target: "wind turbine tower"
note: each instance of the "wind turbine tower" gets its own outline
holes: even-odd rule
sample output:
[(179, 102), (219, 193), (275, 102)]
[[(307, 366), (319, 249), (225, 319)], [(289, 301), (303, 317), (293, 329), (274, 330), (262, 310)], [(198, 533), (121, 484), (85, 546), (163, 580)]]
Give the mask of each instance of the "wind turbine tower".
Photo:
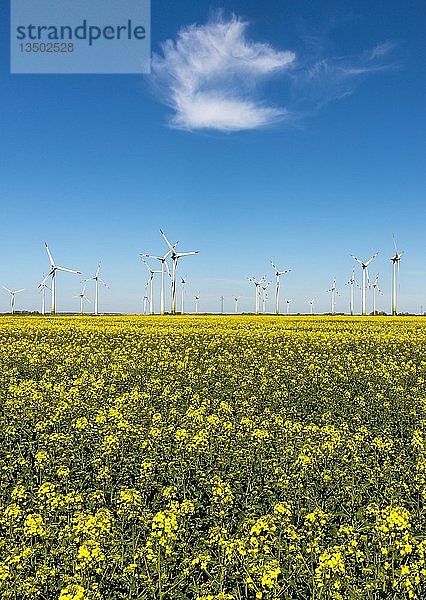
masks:
[(376, 252), (375, 254), (370, 257), (367, 261), (363, 261), (351, 254), (352, 258), (360, 264), (362, 268), (362, 315), (365, 316), (366, 314), (366, 298), (367, 276), (367, 269), (369, 265), (377, 256), (380, 252)]
[(335, 313), (335, 298), (338, 293), (336, 286), (336, 281), (334, 278), (330, 289), (328, 290), (327, 291), (331, 293), (331, 314), (334, 315)]
[[(369, 279), (368, 277), (368, 287), (372, 288), (373, 296), (373, 314), (375, 317), (376, 313), (376, 292), (379, 292), (382, 296), (383, 294), (378, 284), (379, 278), (379, 274), (377, 274), (372, 284)], [(367, 278), (368, 276), (368, 271), (367, 273)]]
[(95, 274), (92, 278), (95, 282), (95, 297), (94, 310), (94, 314), (97, 315), (99, 314), (99, 283), (100, 283), (106, 288), (108, 288), (108, 285), (101, 279), (99, 274), (100, 272), (101, 264), (99, 263)]
[(12, 315), (14, 314), (15, 310), (15, 295), (21, 292), (25, 290), (23, 289), (15, 290), (11, 290), (8, 288), (4, 286), (2, 286), (4, 290), (5, 290), (10, 294), (11, 298), (10, 297), (11, 311)]
[(51, 268), (50, 271), (45, 278), (41, 282), (38, 287), (41, 288), (46, 282), (49, 277), (51, 278), (51, 314), (54, 315), (56, 311), (56, 272), (59, 271), (69, 272), (74, 274), (81, 275), (81, 272), (56, 265), (53, 259), (52, 255), (50, 251), (47, 243), (45, 243), (45, 247), (49, 258)]
[(183, 316), (184, 312), (184, 300), (185, 292), (186, 280), (183, 278), (181, 278), (181, 313)]
[(349, 307), (350, 315), (353, 316), (354, 312), (354, 286), (355, 286), (359, 287), (357, 281), (356, 283), (355, 274), (355, 267), (353, 267), (352, 270), (351, 278), (350, 279), (347, 283), (348, 286), (350, 286), (350, 300)]
[[(164, 281), (165, 271), (167, 270), (168, 275), (170, 276), (170, 272), (168, 264), (167, 259), (171, 253), (170, 249), (167, 253), (162, 256), (156, 256), (148, 254), (140, 254), (140, 256), (157, 260), (161, 263), (161, 282), (160, 305), (160, 314), (164, 316), (165, 308), (165, 298)], [(177, 246), (177, 241), (176, 243), (174, 246)]]
[(248, 282), (249, 281), (255, 285), (255, 314), (257, 315), (259, 314), (260, 300), (260, 291), (261, 285), (265, 282), (265, 278), (264, 275), (261, 279), (257, 279), (253, 277), (248, 278)]
[(153, 315), (154, 313), (154, 298), (153, 281), (155, 273), (161, 273), (161, 271), (157, 270), (153, 270), (143, 258), (142, 259), (142, 260), (147, 269), (149, 274), (145, 289), (149, 288), (149, 298), (150, 314)]
[(268, 297), (267, 289), (269, 286), (271, 282), (268, 282), (261, 286), (261, 290), (262, 310), (262, 314), (266, 314), (267, 303)]
[(279, 305), (280, 285), (280, 277), (292, 271), (290, 270), (292, 269), (287, 269), (280, 272), (272, 260), (271, 261), (271, 265), (275, 272), (276, 280), (275, 298), (276, 302), (276, 315), (279, 315)]
[(44, 315), (45, 315), (46, 311), (46, 289), (50, 289), (47, 285), (46, 283), (43, 283), (39, 286), (40, 288), (39, 292), (40, 290), (42, 297), (41, 310), (41, 314)]
[(199, 253), (199, 251), (193, 251), (176, 253), (175, 248), (176, 244), (172, 246), (169, 241), (162, 229), (160, 229), (160, 233), (168, 246), (171, 253), (172, 264), (171, 285), (171, 313), (175, 315), (176, 309), (176, 272), (178, 264), (179, 259), (185, 256), (194, 255)]
[(143, 298), (143, 313), (146, 317), (147, 313), (147, 307), (149, 300), (149, 299), (146, 293), (146, 286), (145, 289), (145, 294)]
[(84, 301), (90, 302), (90, 300), (86, 297), (85, 292), (86, 287), (87, 283), (87, 279), (82, 282), (82, 288), (78, 296), (75, 296), (75, 298), (79, 298), (80, 300), (80, 315), (84, 315)]
[(239, 313), (238, 312), (238, 302), (240, 298), (240, 296), (236, 297), (234, 297), (235, 307), (235, 314)]
[(399, 273), (400, 260), (405, 251), (398, 252), (396, 242), (394, 236), (393, 239), (395, 250), (395, 255), (391, 257), (393, 271), (392, 280), (392, 316), (397, 316), (397, 276)]

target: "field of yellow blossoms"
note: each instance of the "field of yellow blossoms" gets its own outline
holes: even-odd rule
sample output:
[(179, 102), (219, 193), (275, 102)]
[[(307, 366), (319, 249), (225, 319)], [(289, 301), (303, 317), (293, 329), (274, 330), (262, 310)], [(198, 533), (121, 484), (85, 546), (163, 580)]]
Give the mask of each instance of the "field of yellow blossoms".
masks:
[(257, 600), (344, 600), (426, 598), (426, 320), (413, 318), (241, 317), (15, 317), (0, 318), (0, 471), (0, 600)]

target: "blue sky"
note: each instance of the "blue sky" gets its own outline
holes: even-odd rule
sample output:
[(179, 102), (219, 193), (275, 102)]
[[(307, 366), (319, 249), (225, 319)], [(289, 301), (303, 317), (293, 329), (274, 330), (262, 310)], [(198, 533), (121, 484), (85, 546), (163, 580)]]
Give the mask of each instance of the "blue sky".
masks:
[[(219, 311), (221, 294), (225, 296), (225, 310), (233, 310), (232, 297), (239, 294), (241, 311), (254, 309), (254, 287), (247, 282), (248, 275), (274, 277), (269, 261), (272, 257), (280, 268), (293, 268), (283, 283), (282, 298), (293, 298), (293, 311), (308, 311), (308, 298), (316, 297), (316, 311), (329, 310), (328, 289), (334, 276), (340, 293), (336, 310), (347, 310), (351, 252), (366, 258), (380, 250), (370, 274), (380, 273), (383, 294), (377, 306), (389, 311), (393, 232), (404, 254), (400, 274), (400, 310), (417, 311), (426, 306), (425, 185), (426, 94), (425, 41), (426, 10), (423, 3), (349, 1), (313, 3), (301, 0), (230, 1), (225, 3), (159, 1), (152, 5), (152, 50), (156, 56), (152, 75), (10, 75), (9, 70), (9, 14), (3, 2), (0, 9), (0, 150), (1, 246), (0, 283), (13, 288), (27, 288), (17, 299), (17, 308), (39, 308), (37, 284), (49, 266), (43, 243), (48, 241), (57, 263), (91, 274), (101, 259), (104, 279), (111, 286), (102, 296), (102, 310), (140, 313), (146, 273), (138, 252), (161, 253), (166, 248), (158, 232), (160, 226), (183, 250), (200, 250), (200, 255), (181, 260), (180, 273), (187, 276), (187, 309), (193, 308), (193, 295), (200, 291), (200, 311)], [(79, 277), (60, 273), (58, 280), (58, 310), (74, 310), (78, 308)], [(0, 312), (8, 309), (8, 295), (1, 291)]]

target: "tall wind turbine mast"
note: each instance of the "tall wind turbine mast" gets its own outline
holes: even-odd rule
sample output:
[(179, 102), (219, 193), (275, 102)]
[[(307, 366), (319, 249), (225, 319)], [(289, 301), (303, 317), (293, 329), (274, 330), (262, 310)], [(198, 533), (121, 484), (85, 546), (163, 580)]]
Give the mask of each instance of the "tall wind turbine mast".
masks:
[(147, 316), (147, 305), (149, 301), (148, 296), (145, 294), (142, 300), (143, 300), (143, 315)]
[(74, 274), (81, 275), (81, 272), (56, 265), (54, 261), (51, 253), (48, 246), (47, 242), (45, 242), (45, 246), (49, 259), (51, 268), (49, 273), (47, 275), (38, 286), (40, 288), (46, 282), (49, 277), (51, 278), (51, 314), (54, 315), (56, 311), (56, 272), (59, 271), (69, 272)]
[(257, 315), (259, 314), (260, 300), (260, 293), (261, 295), (260, 289), (262, 284), (265, 283), (265, 278), (264, 275), (261, 279), (257, 279), (253, 277), (248, 278), (248, 282), (249, 281), (255, 285), (255, 314)]
[(149, 273), (148, 279), (145, 290), (149, 287), (149, 298), (150, 314), (153, 315), (154, 313), (153, 286), (153, 281), (155, 273), (161, 273), (161, 271), (157, 270), (158, 271), (151, 269), (151, 268), (146, 261), (142, 258), (142, 261), (146, 267)]
[(275, 270), (276, 282), (275, 296), (276, 304), (276, 315), (280, 314), (279, 313), (279, 303), (280, 283), (280, 277), (292, 271), (290, 270), (292, 269), (288, 269), (281, 271), (278, 270), (278, 269), (272, 260), (271, 259), (271, 264), (273, 269)]
[(199, 292), (194, 296), (195, 306), (195, 314), (198, 314), (198, 306), (200, 297), (200, 293)]
[(375, 254), (370, 257), (367, 261), (363, 261), (358, 258), (351, 253), (352, 258), (360, 264), (362, 268), (362, 315), (365, 316), (366, 314), (366, 297), (367, 277), (367, 273), (366, 271), (369, 265), (377, 256), (380, 252), (376, 252)]
[(178, 264), (179, 259), (185, 256), (194, 255), (199, 253), (199, 251), (179, 252), (178, 254), (175, 250), (176, 245), (171, 245), (163, 230), (160, 228), (160, 233), (168, 246), (171, 253), (172, 264), (171, 285), (171, 313), (175, 315), (176, 309), (176, 272)]
[(181, 314), (184, 315), (184, 302), (185, 292), (186, 280), (185, 278), (181, 278)]
[(347, 283), (348, 286), (350, 286), (350, 301), (349, 305), (350, 315), (353, 316), (354, 312), (354, 286), (355, 286), (359, 287), (356, 281), (355, 276), (355, 267), (353, 267), (352, 270), (351, 278), (350, 279)]
[(39, 286), (40, 288), (39, 292), (40, 291), (42, 296), (41, 309), (41, 314), (44, 315), (45, 315), (46, 309), (46, 289), (50, 289), (47, 285), (46, 283), (43, 283)]
[(397, 275), (399, 273), (400, 260), (405, 251), (398, 252), (395, 237), (393, 235), (393, 239), (395, 251), (395, 255), (391, 257), (392, 265), (393, 269), (392, 282), (392, 316), (397, 316)]
[(97, 315), (99, 314), (99, 283), (101, 283), (106, 288), (108, 288), (108, 286), (99, 276), (101, 265), (99, 262), (95, 275), (91, 278), (95, 281), (95, 297), (94, 310), (94, 314)]
[(5, 290), (9, 293), (11, 297), (10, 299), (11, 307), (11, 311), (12, 315), (14, 314), (15, 310), (15, 295), (25, 290), (23, 289), (15, 290), (11, 290), (8, 288), (4, 286), (2, 286), (4, 290)]
[(267, 289), (269, 286), (271, 282), (266, 282), (265, 284), (261, 286), (261, 290), (262, 292), (261, 296), (262, 306), (262, 314), (266, 314), (266, 312), (268, 297)]
[(234, 297), (235, 307), (235, 314), (239, 313), (238, 312), (238, 302), (240, 298), (240, 296), (236, 297)]
[(84, 301), (90, 302), (90, 301), (85, 294), (85, 290), (87, 285), (88, 280), (84, 280), (83, 282), (82, 280), (82, 288), (78, 296), (75, 296), (75, 298), (79, 298), (80, 300), (80, 315), (84, 315)]
[[(139, 254), (142, 258), (144, 257), (154, 259), (161, 263), (161, 282), (160, 305), (160, 314), (164, 316), (165, 308), (165, 297), (164, 282), (165, 270), (170, 277), (169, 265), (168, 267), (167, 259), (171, 253), (170, 249), (167, 253), (162, 256), (158, 256), (147, 254)], [(176, 242), (174, 246), (176, 246), (178, 242)]]
[(368, 286), (370, 288), (372, 288), (373, 294), (373, 314), (375, 317), (376, 313), (376, 292), (379, 292), (382, 296), (383, 294), (378, 284), (379, 279), (379, 275), (378, 272), (372, 284), (370, 281), (368, 276), (368, 272), (367, 270), (367, 274)]
[(330, 290), (326, 290), (331, 293), (331, 314), (334, 315), (335, 313), (335, 298), (338, 293), (336, 285), (336, 281), (334, 277)]
[(149, 299), (147, 294), (149, 283), (149, 281), (147, 281), (145, 285), (144, 291), (144, 295), (142, 300), (143, 302), (143, 313), (146, 317), (147, 313), (147, 306), (149, 302)]
[(313, 307), (315, 300), (315, 298), (313, 298), (309, 301), (310, 309), (310, 314), (312, 317), (313, 313)]

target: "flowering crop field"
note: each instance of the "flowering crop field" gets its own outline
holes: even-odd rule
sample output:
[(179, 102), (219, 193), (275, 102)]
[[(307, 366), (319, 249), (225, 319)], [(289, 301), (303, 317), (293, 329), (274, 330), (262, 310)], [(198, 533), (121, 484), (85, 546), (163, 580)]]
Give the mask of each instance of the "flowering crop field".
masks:
[(1, 317), (0, 322), (0, 468), (0, 599), (93, 600), (391, 599), (426, 598), (426, 320), (411, 318), (244, 317)]

